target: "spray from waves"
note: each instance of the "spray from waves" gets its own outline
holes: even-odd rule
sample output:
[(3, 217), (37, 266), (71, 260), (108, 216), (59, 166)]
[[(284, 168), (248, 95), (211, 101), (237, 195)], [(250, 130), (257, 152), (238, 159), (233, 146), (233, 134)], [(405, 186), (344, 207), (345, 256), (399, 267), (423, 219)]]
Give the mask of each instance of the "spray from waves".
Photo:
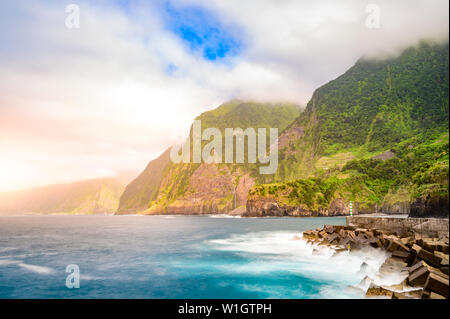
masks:
[[(370, 247), (359, 251), (345, 251), (337, 253), (332, 248), (308, 243), (303, 240), (294, 240), (295, 232), (258, 232), (241, 235), (233, 235), (227, 238), (208, 241), (210, 246), (218, 250), (232, 251), (250, 258), (248, 263), (236, 266), (227, 270), (241, 273), (258, 274), (284, 271), (318, 281), (328, 283), (320, 291), (318, 295), (308, 297), (312, 298), (364, 298), (362, 287), (357, 286), (365, 276), (376, 279), (378, 270), (389, 255), (383, 251), (374, 249)], [(383, 278), (385, 285), (390, 281), (395, 282), (397, 278)], [(350, 285), (362, 289), (348, 289)]]
[(51, 268), (43, 266), (34, 265), (22, 263), (20, 263), (17, 265), (29, 271), (34, 272), (40, 274), (50, 274), (54, 273), (54, 270)]

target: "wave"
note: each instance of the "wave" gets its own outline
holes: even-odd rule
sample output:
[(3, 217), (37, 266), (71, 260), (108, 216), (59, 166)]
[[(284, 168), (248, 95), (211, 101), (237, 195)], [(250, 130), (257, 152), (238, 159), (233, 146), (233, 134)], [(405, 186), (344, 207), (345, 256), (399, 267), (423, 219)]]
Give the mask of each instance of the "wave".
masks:
[(32, 272), (38, 273), (41, 274), (50, 274), (54, 273), (54, 270), (51, 268), (43, 266), (34, 265), (23, 263), (19, 263), (18, 265), (23, 268)]
[(4, 259), (0, 259), (0, 266), (4, 266), (14, 264), (16, 264), (20, 262), (16, 260)]
[(274, 273), (283, 271), (325, 283), (318, 295), (310, 296), (299, 295), (300, 298), (306, 297), (311, 298), (364, 298), (363, 290), (352, 289), (348, 286), (357, 286), (364, 277), (368, 276), (385, 285), (391, 282), (395, 283), (398, 279), (396, 275), (391, 278), (385, 277), (377, 277), (378, 270), (389, 255), (385, 252), (370, 247), (359, 251), (343, 251), (338, 253), (330, 247), (310, 244), (303, 240), (294, 240), (294, 236), (300, 233), (290, 232), (270, 231), (251, 233), (240, 235), (235, 235), (222, 239), (211, 240), (208, 244), (217, 250), (231, 251), (244, 255), (250, 260), (245, 264), (235, 265), (232, 269), (228, 268), (223, 270), (241, 273), (259, 274), (264, 273)]

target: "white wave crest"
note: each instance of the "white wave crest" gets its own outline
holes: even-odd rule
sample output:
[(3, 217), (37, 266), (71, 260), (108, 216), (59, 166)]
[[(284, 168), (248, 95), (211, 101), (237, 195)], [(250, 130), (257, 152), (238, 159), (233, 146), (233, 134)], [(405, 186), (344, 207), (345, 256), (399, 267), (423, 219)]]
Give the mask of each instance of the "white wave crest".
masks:
[(331, 283), (325, 290), (321, 292), (322, 297), (347, 298), (363, 298), (364, 294), (357, 294), (353, 291), (341, 288), (351, 285), (357, 285), (366, 275), (374, 279), (378, 270), (388, 256), (384, 251), (375, 249), (370, 247), (359, 251), (344, 251), (337, 253), (331, 247), (309, 244), (303, 240), (294, 240), (295, 236), (301, 234), (292, 232), (259, 232), (242, 235), (233, 235), (227, 238), (214, 240), (209, 242), (215, 249), (233, 251), (245, 255), (251, 260), (247, 263), (233, 267), (227, 271), (246, 273), (258, 273), (282, 271), (286, 271), (316, 280)]
[(34, 265), (23, 263), (19, 263), (18, 265), (23, 268), (32, 272), (38, 273), (41, 274), (50, 274), (54, 273), (54, 270), (51, 268), (43, 266)]

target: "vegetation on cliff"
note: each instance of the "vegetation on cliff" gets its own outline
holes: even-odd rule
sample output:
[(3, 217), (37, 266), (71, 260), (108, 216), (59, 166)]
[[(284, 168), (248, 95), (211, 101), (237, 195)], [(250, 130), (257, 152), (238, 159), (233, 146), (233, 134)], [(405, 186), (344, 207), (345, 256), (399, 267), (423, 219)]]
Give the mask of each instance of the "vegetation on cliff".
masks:
[(409, 201), (427, 197), (448, 197), (449, 164), (448, 159), (448, 117), (449, 113), (448, 94), (448, 44), (433, 44), (422, 42), (418, 46), (407, 49), (400, 56), (383, 60), (360, 60), (346, 73), (315, 91), (304, 112), (282, 134), (291, 138), (281, 146), (279, 169), (272, 184), (256, 185), (250, 193), (252, 197), (263, 196), (276, 198), (281, 203), (289, 205), (306, 205), (311, 209), (326, 208), (335, 197), (360, 202), (363, 208), (369, 208), (386, 202)]
[[(161, 213), (166, 212), (179, 213), (186, 209), (194, 213), (217, 212), (233, 208), (233, 199), (237, 187), (242, 184), (241, 177), (249, 175), (256, 179), (260, 177), (258, 173), (258, 164), (213, 164), (185, 163), (175, 164), (170, 161), (170, 153), (168, 149), (163, 155), (152, 161), (138, 178), (128, 185), (120, 201), (118, 213), (143, 212), (154, 212)], [(213, 110), (202, 113), (196, 120), (201, 120), (202, 130), (209, 128), (218, 128), (224, 137), (225, 128), (255, 128), (268, 128), (275, 127), (282, 131), (300, 114), (300, 106), (287, 103), (276, 104), (248, 102), (234, 100), (220, 106)], [(242, 200), (246, 198), (247, 189), (239, 202), (243, 206)]]
[(117, 210), (120, 197), (123, 191), (124, 187), (116, 178), (104, 178), (102, 179), (94, 179), (65, 184), (45, 186), (27, 190), (6, 193), (0, 194), (0, 214), (15, 214), (24, 213), (47, 214), (96, 214), (113, 213)]

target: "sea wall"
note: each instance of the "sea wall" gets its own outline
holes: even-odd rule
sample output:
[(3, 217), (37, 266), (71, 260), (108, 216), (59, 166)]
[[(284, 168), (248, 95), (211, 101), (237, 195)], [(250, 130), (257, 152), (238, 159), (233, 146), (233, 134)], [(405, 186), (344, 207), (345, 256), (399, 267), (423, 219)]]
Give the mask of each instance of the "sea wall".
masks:
[(401, 233), (415, 233), (422, 236), (438, 236), (436, 237), (444, 236), (449, 234), (449, 219), (433, 218), (405, 218), (383, 217), (357, 216), (348, 216), (346, 219), (347, 226), (354, 226), (364, 228), (370, 228), (383, 229), (389, 231)]

